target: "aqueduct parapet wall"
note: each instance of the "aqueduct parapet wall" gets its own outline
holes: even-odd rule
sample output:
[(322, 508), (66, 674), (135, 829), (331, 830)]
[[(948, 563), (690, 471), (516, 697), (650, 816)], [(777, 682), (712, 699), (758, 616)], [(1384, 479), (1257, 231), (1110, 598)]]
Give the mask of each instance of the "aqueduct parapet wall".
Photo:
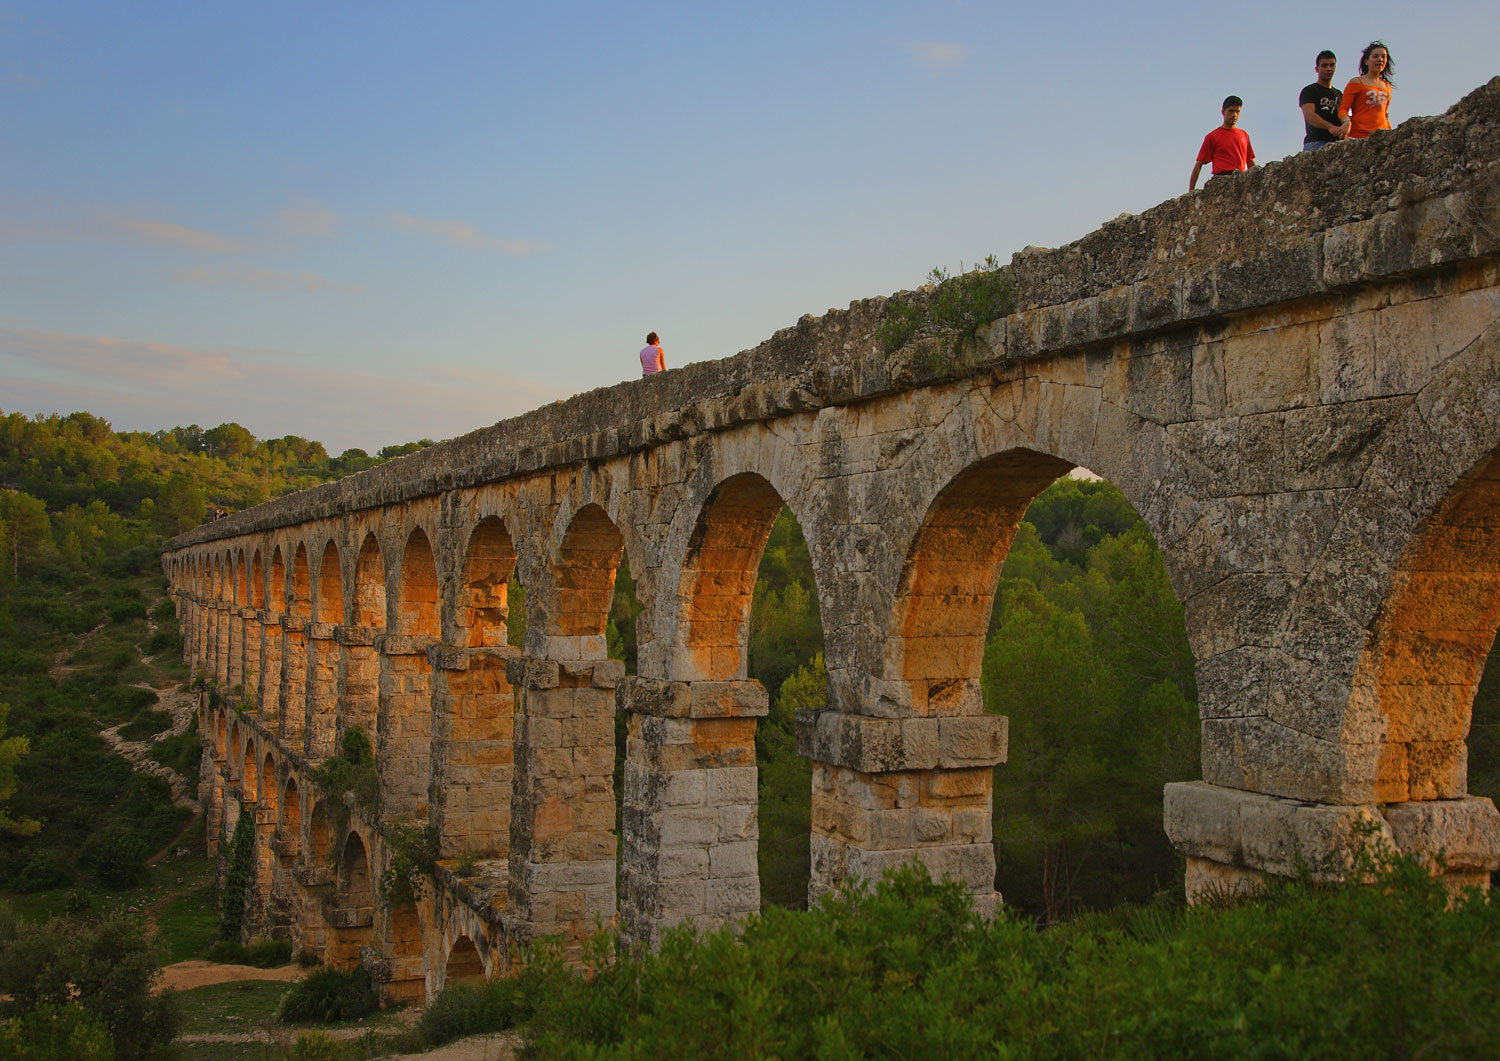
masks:
[[(201, 705), (211, 844), (253, 813), (257, 848), (247, 931), (290, 935), (331, 961), (365, 961), (381, 973), (388, 998), (419, 997), (454, 977), (503, 974), (521, 942), (554, 931), (575, 940), (602, 917), (641, 941), (684, 919), (720, 924), (758, 908), (755, 729), (768, 695), (746, 676), (747, 623), (757, 566), (773, 519), (788, 505), (809, 542), (826, 639), (829, 708), (799, 720), (798, 751), (814, 760), (811, 895), (915, 857), (994, 902), (991, 784), (1006, 755), (1006, 719), (984, 713), (978, 672), (994, 587), (1017, 522), (1036, 493), (1078, 466), (1112, 480), (1149, 525), (1186, 612), (1202, 715), (1203, 778), (1166, 787), (1166, 831), (1188, 861), (1188, 892), (1301, 868), (1338, 878), (1362, 830), (1425, 858), (1442, 854), (1455, 881), (1481, 883), (1500, 863), (1500, 814), (1466, 792), (1465, 739), (1473, 693), (1500, 620), (1500, 78), (1437, 118), (1414, 120), (1376, 139), (1277, 163), (1112, 223), (1064, 249), (1019, 253), (1010, 267), (1020, 304), (960, 357), (933, 338), (888, 354), (875, 336), (888, 300), (872, 299), (799, 323), (740, 355), (577, 396), (334, 483), (276, 500), (181, 535), (163, 553), (194, 668), (214, 683)], [(413, 907), (382, 904), (376, 886), (392, 861), (392, 823), (432, 824), (441, 840), (437, 886)], [(372, 803), (330, 800), (311, 773), (356, 723), (373, 736), (379, 790)], [(640, 602), (637, 676), (606, 657), (606, 615), (621, 554), (628, 554)], [(620, 826), (613, 791), (614, 719), (623, 710), (630, 726)], [(512, 585), (527, 589), (524, 645), (509, 645), (507, 599)]]

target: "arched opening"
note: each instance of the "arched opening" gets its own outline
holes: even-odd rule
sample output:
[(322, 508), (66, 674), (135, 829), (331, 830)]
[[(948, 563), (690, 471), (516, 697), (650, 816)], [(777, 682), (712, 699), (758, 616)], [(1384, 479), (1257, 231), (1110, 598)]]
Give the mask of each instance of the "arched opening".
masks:
[(514, 695), (506, 674), (506, 659), (515, 654), (508, 644), (509, 584), (514, 574), (517, 555), (503, 521), (492, 516), (482, 519), (470, 536), (458, 596), (459, 641), (465, 645), (494, 651), (471, 654), (466, 669), (440, 672), (434, 676), (433, 711), (436, 741), (446, 752), (434, 766), (434, 822), (439, 828), (442, 857), (456, 857), (468, 854), (499, 858), (508, 852), (513, 771)]
[(375, 756), (380, 774), (383, 813), (427, 818), (431, 779), (432, 695), (431, 666), (423, 639), (439, 637), (439, 590), (435, 560), (427, 534), (419, 527), (409, 535), (401, 559), (395, 604), (397, 632), (407, 635), (407, 641), (388, 644), (380, 654), (381, 675)]
[(357, 558), (355, 576), (356, 584), (351, 621), (353, 625), (375, 630), (385, 629), (387, 611), (384, 566), (378, 541), (373, 533), (366, 533)]
[(285, 612), (286, 580), (286, 570), (281, 547), (277, 545), (273, 550), (268, 591), (268, 607), (278, 613)]
[(244, 770), (241, 788), (243, 802), (256, 802), (259, 797), (259, 773), (256, 762), (253, 740), (247, 740), (244, 746), (242, 759)]
[(553, 568), (557, 587), (556, 613), (549, 617), (549, 632), (556, 635), (582, 637), (605, 635), (616, 575), (624, 549), (623, 538), (602, 508), (596, 504), (588, 504), (575, 515), (564, 538)]
[(344, 617), (343, 582), (338, 549), (335, 541), (331, 540), (326, 544), (320, 560), (315, 608), (316, 622), (335, 624), (341, 623)]
[(425, 532), (418, 527), (409, 537), (403, 553), (397, 603), (397, 614), (400, 632), (416, 636), (439, 637), (439, 608), (440, 600), (436, 566), (431, 545)]
[(459, 620), (464, 630), (464, 643), (472, 647), (491, 647), (507, 645), (508, 585), (515, 568), (516, 554), (510, 535), (499, 518), (491, 516), (481, 520), (470, 537), (460, 591)]
[(294, 555), (289, 600), (290, 614), (304, 620), (312, 619), (311, 602), (311, 581), (308, 554), (305, 544), (299, 543)]
[(261, 782), (260, 805), (262, 809), (271, 813), (273, 822), (279, 804), (276, 769), (274, 759), (271, 753), (267, 752), (261, 764), (260, 774)]
[(755, 735), (757, 778), (756, 826), (758, 834), (757, 865), (762, 903), (799, 909), (807, 906), (811, 871), (812, 762), (796, 751), (795, 717), (799, 711), (819, 711), (827, 707), (827, 680), (820, 606), (809, 549), (801, 527), (790, 508), (781, 508), (773, 517), (762, 548), (754, 558), (752, 600), (747, 635), (747, 674), (766, 688), (770, 713), (757, 724)]
[(373, 744), (376, 727), (380, 663), (372, 644), (374, 634), (385, 630), (387, 615), (384, 563), (378, 541), (374, 533), (365, 533), (355, 564), (355, 583), (350, 605), (349, 623), (361, 631), (369, 631), (369, 636), (345, 639), (341, 649), (339, 702), (342, 709), (337, 739), (342, 740), (343, 732), (355, 726), (360, 727)]
[(248, 601), (251, 607), (262, 610), (265, 606), (265, 574), (261, 552), (258, 548), (254, 553), (251, 565), (251, 572)]
[(235, 569), (235, 582), (233, 602), (241, 607), (249, 602), (248, 574), (246, 558), (242, 549), (232, 561)]
[(309, 824), (309, 863), (315, 866), (324, 865), (330, 860), (333, 837), (331, 824), (327, 811), (326, 800), (320, 800), (314, 805)]
[(215, 735), (215, 758), (225, 762), (227, 755), (227, 749), (232, 746), (228, 741), (226, 721), (223, 715), (219, 714), (214, 731)]
[(468, 936), (460, 936), (454, 943), (450, 950), (445, 969), (444, 986), (452, 986), (458, 984), (482, 982), (485, 978), (485, 971), (482, 958), (477, 948)]
[(281, 802), (278, 829), (279, 844), (278, 854), (284, 866), (290, 866), (300, 856), (302, 849), (301, 810), (299, 789), (294, 775), (288, 774)]
[[(1492, 453), (1461, 479), (1424, 522), (1405, 549), (1392, 580), (1392, 589), (1371, 631), (1354, 679), (1350, 708), (1367, 712), (1372, 704), (1384, 723), (1376, 770), (1375, 799), (1380, 802), (1455, 799), (1468, 794), (1471, 712), (1482, 730), (1493, 726), (1487, 697), (1476, 704), (1500, 623), (1500, 453)], [(1494, 749), (1476, 745), (1480, 778), (1493, 771)]]
[[(990, 607), (963, 606), (965, 631), (976, 613), (984, 614), (981, 683), (985, 711), (1008, 719), (1008, 760), (993, 770), (993, 830), (998, 888), (1011, 908), (1049, 923), (1083, 910), (1149, 900), (1159, 891), (1178, 893), (1183, 865), (1162, 829), (1162, 785), (1197, 775), (1200, 729), (1192, 653), (1183, 612), (1152, 534), (1128, 499), (1112, 484), (1081, 471), (1049, 483), (1005, 530), (1008, 539)], [(946, 613), (929, 607), (925, 622), (942, 624)], [(1022, 491), (1035, 487), (1036, 477), (1029, 473), (1019, 483)]]
[(350, 833), (344, 845), (339, 861), (336, 893), (339, 907), (346, 909), (360, 909), (373, 908), (374, 898), (368, 855), (364, 844), (357, 833)]
[(684, 604), (683, 636), (688, 672), (703, 680), (726, 680), (747, 676), (748, 630), (759, 565), (771, 530), (784, 503), (772, 486), (758, 475), (746, 474), (730, 478), (718, 486), (705, 505), (690, 541), (679, 588)]

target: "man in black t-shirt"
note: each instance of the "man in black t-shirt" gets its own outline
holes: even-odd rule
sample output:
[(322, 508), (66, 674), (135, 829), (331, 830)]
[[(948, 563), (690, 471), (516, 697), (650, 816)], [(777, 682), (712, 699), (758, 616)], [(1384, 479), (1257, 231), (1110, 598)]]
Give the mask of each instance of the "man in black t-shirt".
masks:
[(1347, 137), (1350, 127), (1348, 120), (1341, 120), (1338, 114), (1342, 93), (1331, 85), (1336, 66), (1336, 57), (1332, 51), (1324, 50), (1318, 54), (1315, 65), (1318, 81), (1303, 88), (1299, 97), (1299, 105), (1304, 117), (1305, 131), (1303, 151), (1312, 151)]

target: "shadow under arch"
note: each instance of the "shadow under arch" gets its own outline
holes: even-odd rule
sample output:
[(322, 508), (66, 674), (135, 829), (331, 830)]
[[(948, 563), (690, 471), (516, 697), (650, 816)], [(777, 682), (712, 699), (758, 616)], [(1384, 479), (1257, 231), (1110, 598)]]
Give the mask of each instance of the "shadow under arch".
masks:
[(672, 673), (691, 680), (726, 680), (747, 678), (750, 619), (758, 569), (770, 534), (785, 502), (769, 482), (756, 473), (743, 473), (727, 478), (716, 486), (701, 509), (688, 544), (678, 588), (682, 616), (678, 626), (681, 651), (674, 661)]
[(1406, 545), (1391, 581), (1391, 588), (1369, 632), (1352, 682), (1351, 703), (1356, 719), (1378, 719), (1380, 734), (1373, 798), (1382, 803), (1460, 799), (1468, 793), (1467, 743), (1475, 697), (1500, 625), (1500, 453), (1487, 455), (1452, 487)]
[(485, 969), (481, 955), (472, 940), (466, 935), (461, 935), (454, 942), (450, 949), (445, 965), (444, 988), (458, 984), (482, 982), (485, 978)]
[[(1073, 470), (1073, 464), (1056, 457), (1027, 450), (1011, 450), (971, 464), (948, 482), (932, 501), (905, 557), (893, 606), (892, 634), (886, 647), (887, 696), (895, 692), (902, 707), (918, 715), (977, 714), (981, 699), (979, 678), (996, 585), (1015, 532), (1029, 506), (1048, 486)], [(905, 688), (891, 690), (891, 681)]]
[(312, 608), (314, 623), (310, 625), (306, 639), (307, 669), (308, 731), (306, 737), (306, 753), (310, 759), (320, 760), (334, 753), (339, 709), (339, 675), (341, 656), (334, 628), (343, 621), (345, 601), (340, 553), (336, 541), (329, 538), (320, 556)]

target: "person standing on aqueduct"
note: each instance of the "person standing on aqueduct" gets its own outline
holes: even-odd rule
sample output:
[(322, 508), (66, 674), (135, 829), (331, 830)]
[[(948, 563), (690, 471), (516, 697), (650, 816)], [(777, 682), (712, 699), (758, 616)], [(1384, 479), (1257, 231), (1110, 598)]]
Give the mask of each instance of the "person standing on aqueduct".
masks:
[(657, 334), (653, 331), (647, 334), (646, 341), (647, 345), (640, 351), (640, 358), (643, 377), (665, 370), (664, 354)]
[(1394, 85), (1391, 75), (1393, 67), (1388, 48), (1378, 40), (1370, 43), (1363, 51), (1360, 62), (1360, 76), (1349, 81), (1344, 90), (1340, 109), (1351, 121), (1350, 138), (1367, 138), (1372, 131), (1392, 128), (1387, 113)]
[(1189, 191), (1194, 190), (1203, 165), (1211, 162), (1211, 178), (1248, 169), (1254, 166), (1254, 153), (1247, 133), (1236, 127), (1244, 103), (1240, 97), (1232, 95), (1225, 98), (1221, 110), (1223, 124), (1205, 136), (1190, 177)]
[(1299, 97), (1299, 105), (1304, 118), (1305, 132), (1302, 151), (1313, 151), (1350, 136), (1350, 121), (1338, 118), (1342, 93), (1331, 85), (1336, 66), (1335, 52), (1326, 49), (1319, 53), (1315, 61), (1317, 80), (1303, 89)]

